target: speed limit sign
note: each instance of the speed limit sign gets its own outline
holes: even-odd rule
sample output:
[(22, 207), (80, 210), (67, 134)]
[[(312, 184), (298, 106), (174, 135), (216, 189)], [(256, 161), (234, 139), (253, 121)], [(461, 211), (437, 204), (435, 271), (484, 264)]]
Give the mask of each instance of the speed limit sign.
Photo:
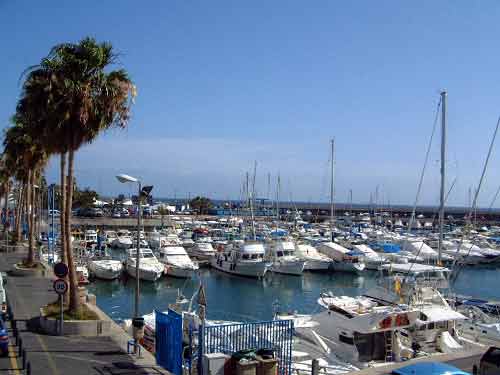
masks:
[(65, 294), (68, 289), (68, 283), (63, 279), (56, 279), (53, 284), (53, 288), (56, 293), (59, 294)]

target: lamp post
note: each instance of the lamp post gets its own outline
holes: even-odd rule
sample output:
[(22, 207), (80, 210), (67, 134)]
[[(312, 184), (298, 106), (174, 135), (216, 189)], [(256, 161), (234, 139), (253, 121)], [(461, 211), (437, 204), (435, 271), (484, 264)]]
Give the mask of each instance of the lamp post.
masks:
[[(116, 176), (119, 182), (124, 183), (138, 183), (138, 202), (137, 225), (137, 240), (136, 257), (135, 266), (136, 270), (135, 275), (136, 280), (135, 295), (134, 316), (134, 320), (140, 318), (139, 313), (139, 305), (140, 283), (140, 275), (139, 271), (140, 263), (140, 242), (141, 220), (142, 211), (141, 204), (141, 189), (142, 191), (141, 181), (138, 179), (125, 174), (121, 174)], [(134, 334), (135, 346), (135, 350), (137, 350), (137, 339), (136, 334)]]

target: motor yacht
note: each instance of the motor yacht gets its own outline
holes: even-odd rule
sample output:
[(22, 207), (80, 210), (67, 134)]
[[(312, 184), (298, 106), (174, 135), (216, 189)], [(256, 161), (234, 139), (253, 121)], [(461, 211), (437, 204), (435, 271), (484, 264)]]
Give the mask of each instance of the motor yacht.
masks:
[(267, 247), (267, 258), (271, 263), (269, 270), (273, 272), (278, 273), (298, 276), (302, 275), (306, 261), (300, 258), (295, 255), (295, 243), (289, 240), (273, 240)]
[(265, 254), (264, 244), (251, 241), (233, 241), (220, 250), (211, 260), (211, 266), (218, 270), (232, 274), (243, 276), (259, 278), (263, 277), (266, 273), (268, 271), (269, 265), (264, 258)]
[(195, 271), (199, 269), (198, 265), (193, 262), (189, 257), (185, 249), (181, 246), (177, 246), (167, 246), (160, 248), (158, 258), (159, 261), (165, 264), (165, 269), (164, 273), (168, 276), (171, 276), (181, 278), (191, 278)]
[(215, 257), (215, 251), (211, 243), (209, 242), (202, 241), (200, 242), (196, 242), (193, 247), (187, 249), (189, 255), (198, 259), (203, 260), (210, 260), (214, 255)]
[(365, 264), (360, 260), (359, 254), (348, 249), (336, 243), (332, 242), (323, 242), (318, 245), (318, 251), (331, 258), (334, 262), (332, 268), (336, 271), (349, 272), (358, 274), (363, 272), (365, 268)]
[(129, 231), (127, 230), (120, 230), (117, 232), (117, 236), (116, 238), (112, 243), (112, 247), (120, 249), (128, 249), (132, 247), (134, 242)]
[(304, 243), (300, 243), (296, 245), (296, 254), (300, 259), (305, 260), (304, 271), (327, 271), (332, 267), (333, 263), (332, 259), (318, 252), (314, 246)]
[[(151, 249), (147, 248), (141, 248), (139, 252), (140, 259), (139, 266), (139, 278), (142, 280), (151, 281), (155, 281), (159, 279), (163, 273), (165, 267), (163, 263), (159, 262), (157, 258), (154, 255)], [(128, 257), (126, 261), (126, 270), (128, 275), (135, 278), (136, 274), (136, 263), (137, 249), (132, 249), (128, 251)]]
[(123, 270), (123, 264), (120, 260), (104, 259), (99, 259), (97, 260), (93, 260), (89, 263), (88, 267), (91, 274), (98, 279), (111, 280), (118, 278), (121, 274)]

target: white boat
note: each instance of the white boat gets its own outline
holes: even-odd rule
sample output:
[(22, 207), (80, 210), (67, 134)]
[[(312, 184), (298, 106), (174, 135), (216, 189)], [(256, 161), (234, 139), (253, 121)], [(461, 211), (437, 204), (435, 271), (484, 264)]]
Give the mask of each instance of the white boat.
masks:
[[(139, 252), (140, 259), (139, 268), (139, 278), (142, 280), (151, 281), (155, 281), (159, 279), (162, 275), (164, 271), (164, 264), (158, 261), (154, 255), (151, 249), (147, 248), (141, 248)], [(128, 251), (128, 257), (126, 261), (126, 270), (128, 275), (135, 278), (136, 274), (136, 260), (137, 250), (133, 249)]]
[(479, 307), (470, 305), (462, 305), (457, 308), (457, 310), (468, 318), (459, 322), (458, 321), (456, 328), (460, 335), (479, 343), (490, 346), (500, 346), (500, 316), (498, 315), (488, 314), (480, 309)]
[(388, 262), (367, 245), (365, 244), (353, 244), (353, 250), (357, 251), (360, 255), (360, 257), (365, 265), (367, 269), (373, 270), (377, 270), (379, 266)]
[(201, 241), (203, 242), (196, 242), (194, 246), (188, 249), (188, 254), (201, 260), (210, 260), (215, 254), (216, 253), (211, 243), (209, 242)]
[(100, 279), (111, 280), (118, 278), (121, 274), (123, 269), (123, 264), (120, 260), (102, 259), (100, 260), (94, 260), (89, 263), (88, 267), (91, 274), (95, 277)]
[(95, 244), (97, 244), (97, 232), (94, 230), (86, 230), (85, 233), (84, 239), (86, 243)]
[(332, 356), (337, 356), (357, 366), (364, 367), (369, 363), (384, 362), (391, 362), (399, 358), (411, 357), (410, 351), (406, 350), (406, 346), (396, 343), (399, 330), (413, 326), (418, 316), (418, 312), (405, 305), (400, 305), (367, 296), (350, 297), (346, 296), (335, 296), (331, 294), (322, 294), (318, 302), (325, 310), (317, 314), (312, 315), (308, 325), (314, 327), (300, 327), (295, 328), (298, 336), (314, 342)]
[(211, 266), (218, 270), (232, 274), (243, 276), (260, 278), (264, 276), (268, 269), (268, 263), (264, 260), (265, 250), (263, 244), (255, 242), (234, 241), (226, 246), (211, 259)]
[(333, 263), (332, 259), (318, 252), (314, 246), (307, 244), (303, 243), (299, 243), (296, 247), (296, 255), (300, 258), (305, 261), (304, 271), (327, 271), (332, 267)]
[(277, 273), (299, 276), (302, 275), (306, 261), (295, 256), (295, 244), (291, 241), (275, 240), (268, 245), (268, 257), (271, 262), (270, 271)]
[(154, 231), (146, 233), (146, 239), (151, 249), (155, 250), (159, 249), (162, 245), (162, 243), (166, 238), (166, 237), (162, 232)]
[(159, 253), (158, 260), (165, 264), (165, 269), (164, 273), (168, 276), (183, 278), (191, 278), (196, 270), (198, 270), (198, 265), (194, 263), (189, 257), (186, 251), (183, 247), (179, 246), (167, 246), (160, 248)]
[(115, 231), (106, 231), (104, 232), (105, 238), (105, 244), (110, 247), (113, 246), (113, 242), (117, 239), (117, 235)]
[(324, 242), (319, 244), (318, 251), (331, 258), (334, 262), (332, 267), (336, 271), (349, 272), (358, 274), (365, 270), (365, 264), (361, 261), (357, 255), (350, 250), (336, 243), (332, 242)]
[(127, 230), (121, 230), (117, 232), (117, 237), (112, 243), (112, 247), (120, 249), (128, 249), (132, 247), (133, 243), (133, 241), (129, 231)]

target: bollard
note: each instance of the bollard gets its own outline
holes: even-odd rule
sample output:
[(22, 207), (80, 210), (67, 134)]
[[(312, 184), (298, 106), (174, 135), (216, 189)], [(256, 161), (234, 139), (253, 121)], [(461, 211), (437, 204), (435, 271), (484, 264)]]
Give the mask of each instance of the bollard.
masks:
[(31, 375), (31, 366), (30, 362), (27, 362), (26, 371), (26, 375)]
[(26, 367), (26, 351), (27, 350), (23, 349), (22, 354), (22, 369), (25, 369)]
[(21, 356), (22, 352), (22, 338), (19, 337), (18, 342), (18, 356)]
[(313, 359), (312, 362), (312, 370), (311, 374), (314, 375), (319, 375), (319, 363), (318, 359)]

